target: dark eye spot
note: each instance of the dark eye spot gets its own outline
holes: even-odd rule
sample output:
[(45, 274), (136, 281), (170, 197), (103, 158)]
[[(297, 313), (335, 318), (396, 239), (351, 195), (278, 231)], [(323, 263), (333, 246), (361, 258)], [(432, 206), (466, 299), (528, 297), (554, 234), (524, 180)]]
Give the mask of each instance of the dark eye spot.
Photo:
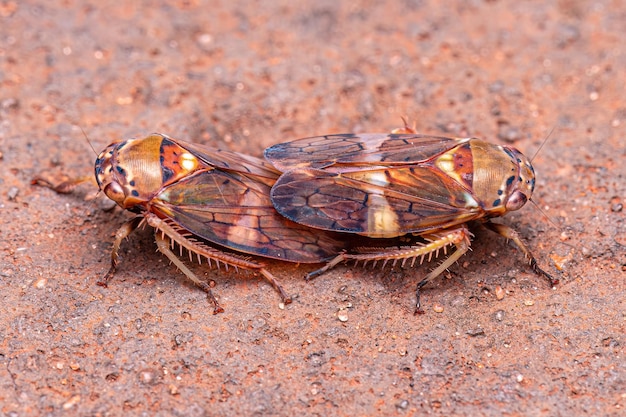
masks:
[(508, 178), (506, 182), (506, 185), (509, 186), (512, 184), (515, 179), (515, 176), (512, 176)]
[(132, 186), (135, 186), (135, 182), (136, 181), (132, 180), (128, 183)]
[(497, 199), (491, 204), (495, 207), (500, 205), (501, 203), (501, 199)]
[(135, 197), (138, 197), (139, 195), (139, 194), (136, 190), (132, 190), (131, 194)]
[(503, 191), (499, 189), (498, 192), (497, 190), (498, 195), (502, 195), (503, 193)]

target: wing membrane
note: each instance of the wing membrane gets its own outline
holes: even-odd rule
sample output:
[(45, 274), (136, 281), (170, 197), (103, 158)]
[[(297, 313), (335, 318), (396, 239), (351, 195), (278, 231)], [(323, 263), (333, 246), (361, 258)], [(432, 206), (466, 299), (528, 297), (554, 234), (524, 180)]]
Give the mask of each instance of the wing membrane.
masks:
[(261, 178), (275, 180), (280, 173), (269, 163), (262, 159), (247, 155), (225, 150), (216, 149), (201, 145), (177, 140), (176, 143), (189, 151), (195, 156), (207, 165), (225, 170), (254, 175), (257, 179)]
[(325, 233), (320, 233), (288, 220), (276, 212), (269, 198), (270, 187), (262, 182), (254, 181), (246, 176), (214, 169), (184, 179), (164, 189), (154, 200), (154, 209), (162, 215), (170, 218), (193, 234), (209, 241), (240, 252), (296, 262), (316, 263), (335, 255), (341, 251), (341, 244)]
[(437, 169), (429, 166), (406, 166), (402, 167), (336, 173), (312, 169), (294, 169), (283, 174), (272, 189), (271, 198), (278, 212), (293, 221), (312, 227), (329, 230), (357, 233), (372, 237), (390, 237), (444, 228), (469, 221), (482, 216), (482, 209), (469, 193), (457, 183), (452, 181)]
[(323, 168), (332, 172), (351, 171), (353, 167), (372, 166), (387, 166), (413, 164), (427, 160), (449, 149), (464, 139), (460, 139), (414, 134), (338, 134), (300, 139), (295, 141), (277, 144), (265, 150), (265, 156), (275, 167), (282, 171), (302, 167)]

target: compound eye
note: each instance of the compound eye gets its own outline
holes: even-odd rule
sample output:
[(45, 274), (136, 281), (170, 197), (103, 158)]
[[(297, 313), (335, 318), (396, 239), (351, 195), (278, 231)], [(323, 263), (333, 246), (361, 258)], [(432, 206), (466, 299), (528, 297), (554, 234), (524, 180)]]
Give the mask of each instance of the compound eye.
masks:
[(513, 192), (513, 193), (507, 201), (505, 205), (507, 211), (514, 211), (518, 210), (523, 207), (528, 200), (527, 196), (521, 191), (518, 190)]
[(115, 182), (112, 182), (105, 186), (104, 191), (105, 195), (116, 203), (120, 204), (124, 201), (126, 197), (123, 189), (119, 183)]

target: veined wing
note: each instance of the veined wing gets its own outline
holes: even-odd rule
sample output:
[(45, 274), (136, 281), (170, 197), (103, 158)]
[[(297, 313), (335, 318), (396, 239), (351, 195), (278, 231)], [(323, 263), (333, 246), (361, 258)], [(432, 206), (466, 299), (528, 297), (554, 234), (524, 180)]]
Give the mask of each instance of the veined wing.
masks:
[(269, 198), (270, 187), (262, 182), (253, 180), (245, 175), (213, 169), (182, 179), (161, 191), (153, 200), (153, 208), (158, 215), (168, 217), (193, 234), (209, 241), (240, 252), (293, 262), (316, 263), (336, 255), (343, 249), (340, 243), (326, 234), (289, 221), (276, 212)]
[(283, 174), (272, 188), (271, 199), (278, 212), (295, 222), (315, 228), (360, 234), (370, 237), (392, 237), (405, 234), (445, 228), (481, 217), (484, 213), (481, 206), (466, 189), (435, 167), (420, 165), (335, 173), (316, 169), (294, 169)]
[(208, 165), (225, 170), (252, 175), (271, 180), (275, 180), (280, 173), (269, 163), (263, 159), (231, 151), (211, 148), (207, 146), (176, 140), (178, 145), (186, 149), (201, 161)]
[(265, 158), (281, 171), (304, 167), (321, 168), (331, 172), (341, 172), (353, 170), (365, 166), (387, 166), (413, 164), (427, 160), (446, 151), (465, 139), (460, 139), (414, 134), (337, 134), (300, 139), (290, 142), (280, 143), (265, 149)]

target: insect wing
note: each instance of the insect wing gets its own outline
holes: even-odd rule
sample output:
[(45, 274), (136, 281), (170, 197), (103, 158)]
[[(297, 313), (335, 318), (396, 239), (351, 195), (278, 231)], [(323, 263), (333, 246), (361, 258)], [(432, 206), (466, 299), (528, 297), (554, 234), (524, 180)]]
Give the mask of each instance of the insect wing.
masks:
[(209, 169), (181, 180), (163, 189), (153, 200), (152, 209), (160, 216), (170, 217), (177, 224), (192, 234), (231, 249), (250, 254), (295, 262), (316, 263), (336, 254), (342, 249), (338, 242), (328, 236), (291, 222), (279, 215), (273, 207), (269, 198), (270, 186), (233, 172), (229, 172), (218, 169)]
[(364, 170), (336, 173), (312, 169), (294, 169), (283, 174), (272, 189), (271, 198), (278, 212), (295, 222), (319, 229), (356, 233), (371, 237), (392, 237), (435, 229), (440, 229), (463, 223), (482, 216), (482, 210), (477, 202), (467, 190), (437, 169), (429, 166), (407, 166), (394, 168)]
[(453, 147), (464, 139), (459, 139), (413, 134), (338, 134), (300, 139), (295, 141), (277, 144), (266, 149), (265, 156), (275, 167), (284, 172), (290, 169), (303, 167), (322, 168), (330, 172), (342, 172), (358, 169), (364, 166), (385, 166), (402, 165), (424, 161)]
[(217, 168), (256, 176), (256, 179), (262, 178), (271, 180), (272, 182), (277, 179), (280, 173), (269, 163), (262, 159), (251, 156), (230, 151), (210, 148), (205, 146), (177, 140), (177, 144), (191, 153), (207, 165)]

